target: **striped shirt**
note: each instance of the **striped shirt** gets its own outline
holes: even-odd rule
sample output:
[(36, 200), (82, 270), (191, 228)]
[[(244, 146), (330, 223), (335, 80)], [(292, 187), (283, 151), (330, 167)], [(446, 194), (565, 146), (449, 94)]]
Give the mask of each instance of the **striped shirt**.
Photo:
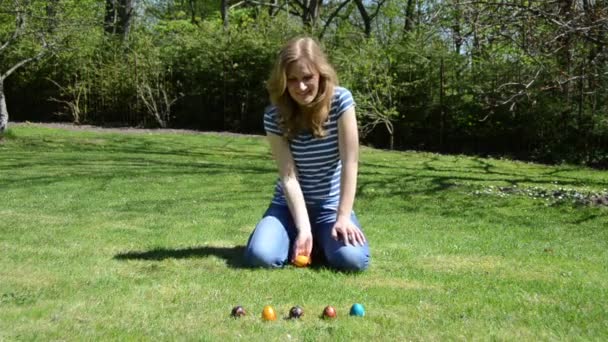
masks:
[[(339, 202), (341, 170), (342, 166), (339, 152), (338, 131), (338, 120), (345, 111), (355, 105), (351, 92), (343, 87), (336, 87), (332, 101), (328, 119), (323, 127), (326, 133), (326, 137), (316, 138), (309, 132), (304, 132), (299, 134), (288, 143), (296, 166), (298, 180), (307, 204), (328, 206), (336, 208)], [(269, 106), (264, 115), (264, 127), (266, 132), (282, 136), (283, 132), (279, 125), (278, 114), (275, 106)], [(272, 203), (287, 205), (280, 178), (278, 179), (275, 188), (275, 192)]]

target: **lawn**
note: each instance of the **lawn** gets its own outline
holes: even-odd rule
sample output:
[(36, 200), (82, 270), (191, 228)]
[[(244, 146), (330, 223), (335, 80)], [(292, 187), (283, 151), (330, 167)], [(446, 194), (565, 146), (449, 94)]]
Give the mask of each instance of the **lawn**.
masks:
[[(608, 173), (569, 165), (553, 166), (475, 157), (362, 149), (356, 211), (373, 251), (370, 269), (360, 274), (341, 273), (322, 268), (246, 269), (240, 259), (247, 237), (269, 202), (277, 172), (263, 137), (233, 135), (147, 132), (125, 133), (57, 129), (30, 124), (14, 126), (0, 146), (0, 340), (256, 340), (368, 340), (608, 340), (608, 208), (591, 202), (608, 194)], [(263, 322), (260, 317), (263, 306), (272, 305), (281, 317), (276, 322)], [(303, 306), (305, 316), (297, 321), (282, 319), (293, 305)], [(333, 321), (318, 318), (325, 305), (334, 305), (339, 316)], [(348, 309), (355, 302), (365, 305), (365, 318), (348, 317)], [(234, 305), (243, 305), (248, 315), (236, 320), (229, 316)]]

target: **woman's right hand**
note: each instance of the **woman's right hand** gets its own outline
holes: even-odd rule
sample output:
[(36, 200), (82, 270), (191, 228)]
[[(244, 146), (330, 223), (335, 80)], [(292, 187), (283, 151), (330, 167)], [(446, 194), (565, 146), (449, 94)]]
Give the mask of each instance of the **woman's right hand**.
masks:
[(291, 262), (294, 262), (295, 258), (300, 255), (303, 255), (309, 258), (312, 251), (313, 241), (312, 233), (308, 230), (304, 230), (299, 232), (297, 236), (293, 246), (293, 250)]

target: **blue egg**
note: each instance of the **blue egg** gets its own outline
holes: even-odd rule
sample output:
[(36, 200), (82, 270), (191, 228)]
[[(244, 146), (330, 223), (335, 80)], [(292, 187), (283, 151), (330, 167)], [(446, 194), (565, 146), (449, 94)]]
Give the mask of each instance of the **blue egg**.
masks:
[(350, 315), (352, 316), (356, 316), (361, 317), (365, 315), (365, 311), (363, 305), (359, 304), (360, 303), (357, 303), (353, 304), (350, 310)]

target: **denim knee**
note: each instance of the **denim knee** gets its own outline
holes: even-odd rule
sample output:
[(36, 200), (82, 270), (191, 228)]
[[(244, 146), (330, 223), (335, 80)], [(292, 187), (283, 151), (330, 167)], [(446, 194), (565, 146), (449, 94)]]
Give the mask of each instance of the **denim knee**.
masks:
[(278, 255), (271, 250), (267, 248), (261, 248), (261, 246), (248, 246), (245, 255), (245, 261), (249, 267), (253, 267), (274, 268), (278, 268), (284, 266), (284, 260)]
[(328, 263), (333, 267), (343, 270), (350, 271), (362, 271), (368, 268), (369, 264), (369, 254), (365, 248), (353, 246), (343, 246), (329, 255), (326, 255)]
[(245, 257), (245, 263), (254, 267), (262, 267), (271, 268), (283, 266), (287, 259), (289, 250), (290, 240), (288, 230), (289, 223), (285, 217), (285, 213), (283, 213), (279, 210), (273, 215), (267, 213), (257, 225), (250, 237), (246, 248)]

